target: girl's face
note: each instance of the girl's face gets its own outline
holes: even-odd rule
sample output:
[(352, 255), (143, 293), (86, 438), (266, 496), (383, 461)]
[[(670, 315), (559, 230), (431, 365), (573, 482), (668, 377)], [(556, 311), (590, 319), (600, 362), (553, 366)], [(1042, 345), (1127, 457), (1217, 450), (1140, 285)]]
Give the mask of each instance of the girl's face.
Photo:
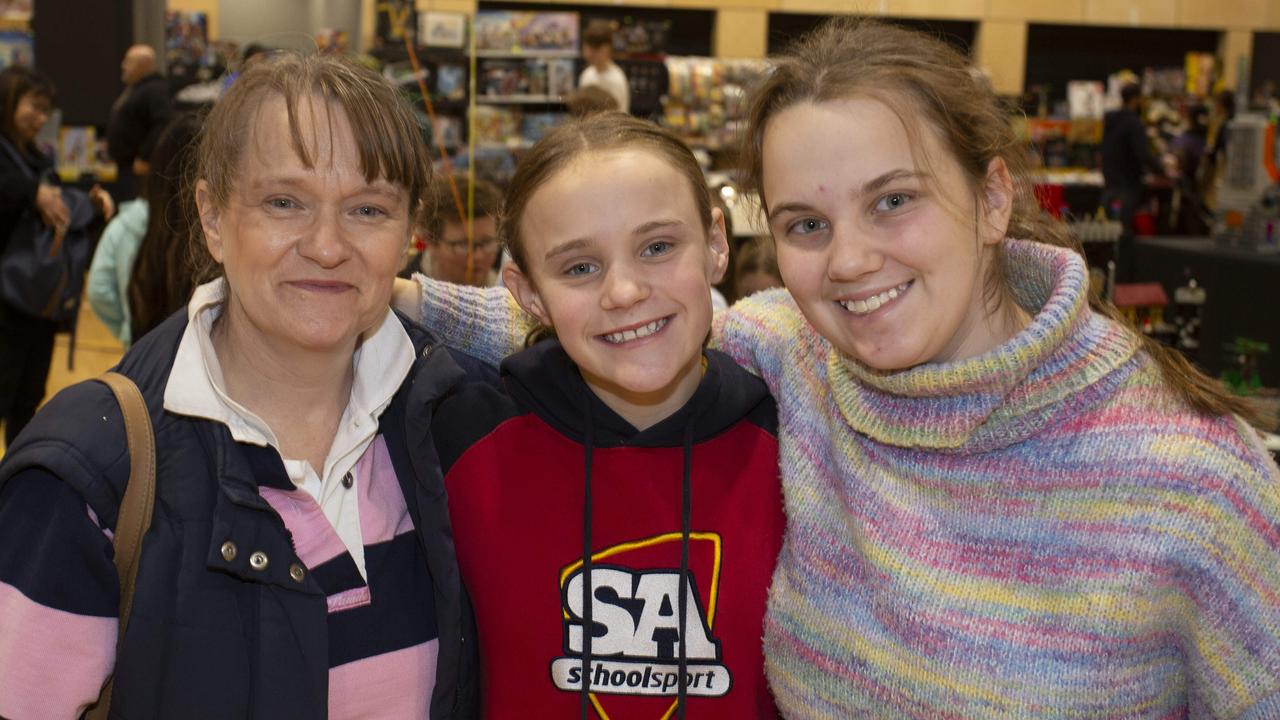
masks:
[(664, 159), (648, 150), (627, 149), (588, 153), (555, 174), (531, 195), (520, 221), (528, 274), (509, 264), (503, 279), (523, 307), (551, 327), (595, 394), (636, 427), (645, 427), (677, 410), (693, 393), (700, 379), (702, 347), (711, 323), (710, 285), (723, 275), (729, 253), (721, 214), (715, 209), (709, 236), (685, 177)]
[[(1003, 162), (992, 161), (982, 204), (975, 198), (968, 179), (932, 128), (921, 126), (914, 156), (910, 137), (898, 116), (885, 104), (865, 97), (794, 105), (769, 120), (763, 136), (763, 184), (782, 277), (808, 321), (837, 348), (875, 370), (898, 370), (929, 362), (942, 362), (975, 356), (991, 350), (1013, 334), (984, 301), (984, 280), (991, 255), (1007, 227), (1013, 190)], [(917, 165), (915, 156), (929, 158), (927, 168)]]
[(21, 140), (28, 142), (33, 141), (48, 120), (51, 108), (49, 98), (35, 93), (28, 92), (20, 98), (16, 107), (14, 119), (14, 126)]

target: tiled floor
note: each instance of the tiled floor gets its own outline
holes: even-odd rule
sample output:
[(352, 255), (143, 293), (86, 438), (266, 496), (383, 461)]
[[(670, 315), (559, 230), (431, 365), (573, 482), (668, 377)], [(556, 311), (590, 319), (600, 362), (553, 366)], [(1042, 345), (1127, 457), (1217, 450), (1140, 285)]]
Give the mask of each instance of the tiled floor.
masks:
[[(84, 302), (81, 307), (72, 368), (68, 369), (69, 334), (59, 334), (56, 339), (52, 363), (47, 383), (46, 398), (51, 397), (62, 389), (77, 382), (98, 376), (115, 365), (122, 355), (122, 347)], [(3, 435), (0, 433), (0, 454), (3, 453)]]

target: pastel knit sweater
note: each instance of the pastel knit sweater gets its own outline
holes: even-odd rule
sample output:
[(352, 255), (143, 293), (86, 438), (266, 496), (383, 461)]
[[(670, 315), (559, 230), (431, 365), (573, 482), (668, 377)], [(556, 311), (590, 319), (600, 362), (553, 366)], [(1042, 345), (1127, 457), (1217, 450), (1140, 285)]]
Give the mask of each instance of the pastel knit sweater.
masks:
[[(752, 296), (716, 319), (719, 347), (764, 377), (779, 403), (781, 460), (788, 527), (771, 590), (765, 641), (767, 674), (780, 709), (789, 718), (1280, 718), (1280, 475), (1251, 430), (1237, 419), (1198, 417), (1174, 397), (1128, 331), (1086, 309), (1087, 270), (1076, 254), (1033, 243), (1008, 241), (1009, 267), (1017, 301), (1034, 316), (1030, 325), (1006, 344), (977, 358), (889, 373), (873, 372), (836, 350), (809, 325), (785, 290)], [(455, 339), (479, 341), (473, 348), (498, 353), (506, 341), (480, 329), (494, 321), (513, 333), (520, 322), (504, 299), (429, 291), (425, 311), (430, 322), (468, 307), (472, 317), (450, 327)]]

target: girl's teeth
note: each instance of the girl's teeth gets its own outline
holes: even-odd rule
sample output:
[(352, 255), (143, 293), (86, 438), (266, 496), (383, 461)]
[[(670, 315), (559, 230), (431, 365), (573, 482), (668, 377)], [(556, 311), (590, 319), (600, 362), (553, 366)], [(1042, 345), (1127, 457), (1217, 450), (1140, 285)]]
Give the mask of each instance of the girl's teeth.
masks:
[(639, 328), (608, 334), (604, 336), (605, 341), (615, 344), (627, 342), (652, 335), (665, 326), (668, 319), (664, 318), (652, 322)]
[(841, 303), (848, 311), (859, 315), (871, 313), (895, 299), (911, 284), (907, 282), (864, 300), (841, 301)]

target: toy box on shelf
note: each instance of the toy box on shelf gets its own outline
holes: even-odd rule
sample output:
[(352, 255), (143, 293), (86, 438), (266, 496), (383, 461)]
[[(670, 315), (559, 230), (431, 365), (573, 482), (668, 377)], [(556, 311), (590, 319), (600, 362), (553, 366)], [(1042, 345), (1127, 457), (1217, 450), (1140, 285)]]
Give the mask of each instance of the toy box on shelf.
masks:
[(668, 57), (665, 64), (670, 78), (668, 91), (664, 105), (663, 123), (679, 135), (692, 147), (718, 151), (732, 146), (742, 129), (745, 115), (745, 89), (763, 73), (767, 66), (764, 60), (744, 59), (729, 60), (698, 57)]
[[(433, 145), (432, 154), (438, 157), (441, 151), (452, 152), (466, 144), (465, 126), (467, 83), (466, 56), (459, 50), (432, 48), (417, 48), (419, 70), (415, 71), (403, 48), (389, 47), (382, 52), (383, 75), (397, 85), (417, 115), (425, 137)], [(431, 121), (425, 109), (421, 89), (425, 84), (435, 117), (435, 123)]]

